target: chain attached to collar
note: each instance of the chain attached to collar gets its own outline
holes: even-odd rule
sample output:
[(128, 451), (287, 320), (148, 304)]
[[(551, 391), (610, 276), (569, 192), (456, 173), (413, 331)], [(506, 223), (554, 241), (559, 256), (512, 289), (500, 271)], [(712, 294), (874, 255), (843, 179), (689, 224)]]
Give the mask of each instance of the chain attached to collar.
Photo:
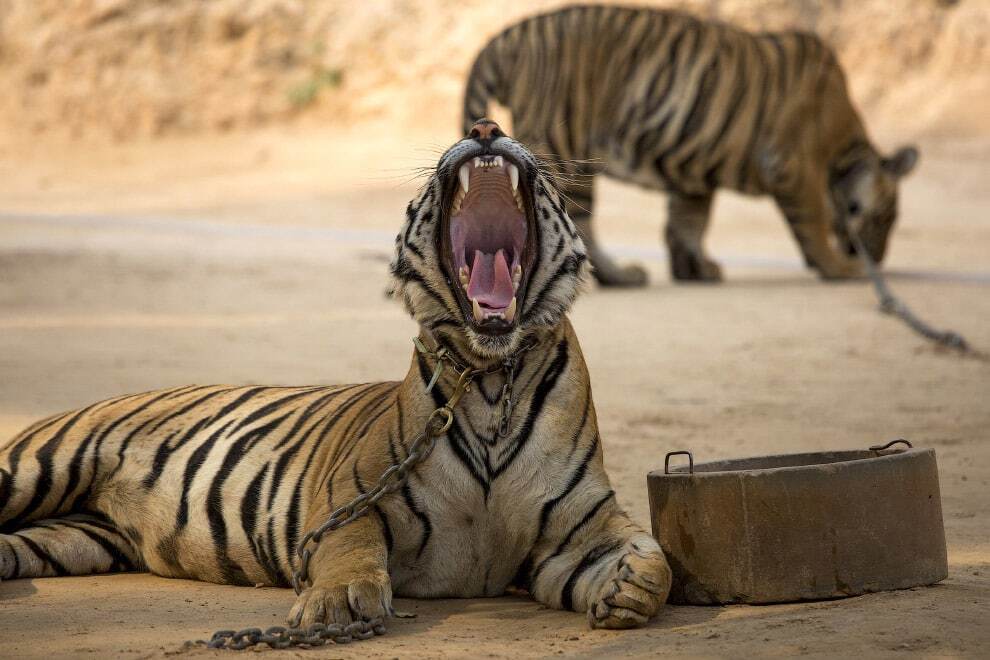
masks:
[[(505, 380), (503, 384), (499, 400), (499, 420), (495, 430), (496, 437), (500, 439), (507, 437), (510, 429), (512, 412), (514, 405), (512, 397), (515, 373), (519, 360), (524, 354), (539, 344), (534, 338), (530, 338), (515, 352), (501, 361), (485, 369), (476, 370), (473, 376), (484, 376), (502, 371), (505, 375)], [(435, 360), (436, 365), (426, 388), (427, 393), (431, 392), (441, 376), (444, 369), (444, 363), (449, 362), (455, 369), (463, 374), (466, 369), (451, 353), (449, 349), (438, 342), (435, 350), (428, 349), (419, 337), (414, 337), (413, 342), (420, 353)]]
[(506, 359), (503, 364), (503, 368), (505, 373), (505, 381), (502, 388), (500, 418), (497, 433), (498, 438), (504, 438), (508, 436), (509, 429), (513, 405), (512, 396), (516, 364), (515, 359)]

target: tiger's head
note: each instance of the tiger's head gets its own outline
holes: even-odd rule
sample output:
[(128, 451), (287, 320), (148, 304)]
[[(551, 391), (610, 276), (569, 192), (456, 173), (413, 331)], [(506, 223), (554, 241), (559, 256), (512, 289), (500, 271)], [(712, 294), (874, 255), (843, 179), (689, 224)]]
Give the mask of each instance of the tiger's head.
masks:
[(513, 353), (530, 332), (558, 324), (576, 296), (589, 270), (584, 245), (566, 212), (548, 170), (523, 145), (504, 134), (495, 122), (483, 119), (474, 124), (469, 135), (448, 149), (406, 211), (406, 222), (396, 238), (390, 294), (401, 298), (412, 317), (421, 325), (433, 331), (460, 332), (473, 352), (484, 359), (498, 359)]
[(897, 218), (898, 185), (900, 180), (914, 168), (919, 158), (918, 150), (913, 147), (902, 147), (890, 157), (882, 157), (871, 148), (865, 149), (834, 168), (830, 186), (836, 215), (835, 231), (847, 253), (851, 255), (855, 254), (855, 248), (848, 232), (852, 231), (858, 235), (870, 258), (876, 263), (880, 263), (885, 256), (889, 235)]

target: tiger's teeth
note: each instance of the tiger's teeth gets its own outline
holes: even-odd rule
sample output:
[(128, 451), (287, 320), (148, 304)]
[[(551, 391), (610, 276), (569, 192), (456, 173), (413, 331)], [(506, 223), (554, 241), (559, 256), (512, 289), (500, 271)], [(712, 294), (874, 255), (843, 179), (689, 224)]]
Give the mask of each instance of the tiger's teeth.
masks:
[(504, 317), (507, 322), (511, 323), (514, 319), (516, 313), (517, 301), (514, 295), (510, 304), (504, 313)]
[(472, 308), (474, 319), (476, 322), (480, 323), (484, 320), (484, 316), (480, 305), (476, 299), (472, 299)]
[(519, 173), (517, 167), (510, 162), (507, 166), (511, 183), (512, 188), (514, 193), (517, 191), (519, 179)]
[(521, 278), (522, 271), (521, 266), (517, 264), (513, 268), (511, 277), (513, 286), (514, 288), (518, 288)]
[(467, 266), (462, 266), (459, 271), (459, 279), (461, 283), (464, 287), (468, 287), (470, 280), (470, 274), (469, 270)]
[(513, 196), (516, 203), (517, 207), (520, 211), (524, 212), (523, 202), (519, 193), (517, 189), (513, 191)]
[(470, 168), (469, 163), (466, 163), (460, 167), (458, 174), (461, 186), (465, 195), (469, 190)]
[(482, 166), (483, 164), (480, 157), (475, 157), (473, 160), (473, 164), (475, 168), (483, 167)]
[(496, 156), (494, 160), (494, 162), (495, 166), (502, 167), (504, 166), (504, 158), (501, 156)]

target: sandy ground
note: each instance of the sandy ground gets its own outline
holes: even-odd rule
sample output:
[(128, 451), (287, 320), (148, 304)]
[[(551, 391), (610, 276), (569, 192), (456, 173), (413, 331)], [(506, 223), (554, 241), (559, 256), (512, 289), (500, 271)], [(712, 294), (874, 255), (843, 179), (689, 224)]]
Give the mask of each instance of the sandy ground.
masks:
[[(990, 437), (990, 363), (935, 350), (896, 322), (879, 315), (865, 283), (824, 284), (800, 267), (798, 254), (775, 210), (768, 202), (721, 195), (709, 244), (729, 278), (719, 287), (671, 285), (658, 241), (663, 197), (608, 183), (601, 186), (600, 228), (617, 255), (646, 260), (655, 275), (649, 289), (624, 292), (588, 291), (572, 314), (590, 366), (609, 470), (623, 505), (648, 526), (645, 476), (670, 450), (690, 448), (698, 460), (862, 446), (900, 436), (938, 451), (951, 576), (939, 586), (827, 602), (756, 607), (669, 607), (646, 629), (627, 632), (588, 631), (580, 615), (551, 611), (522, 598), (398, 602), (417, 618), (391, 621), (387, 636), (352, 646), (291, 653), (312, 657), (478, 657), (709, 655), (985, 656), (990, 650)], [(399, 378), (408, 362), (414, 326), (383, 294), (390, 243), (415, 184), (407, 180), (414, 166), (428, 166), (450, 135), (350, 134), (296, 129), (206, 139), (63, 151), (45, 146), (0, 156), (0, 438), (39, 417), (119, 393), (187, 383), (329, 383)], [(279, 624), (294, 598), (290, 590), (225, 587), (141, 575), (11, 581), (0, 585), (0, 655), (7, 657), (157, 657), (182, 652), (182, 641), (208, 636), (216, 628)], [(978, 348), (990, 349), (990, 143), (926, 145), (921, 170), (904, 188), (902, 217), (888, 263), (892, 286), (923, 316), (961, 332)]]

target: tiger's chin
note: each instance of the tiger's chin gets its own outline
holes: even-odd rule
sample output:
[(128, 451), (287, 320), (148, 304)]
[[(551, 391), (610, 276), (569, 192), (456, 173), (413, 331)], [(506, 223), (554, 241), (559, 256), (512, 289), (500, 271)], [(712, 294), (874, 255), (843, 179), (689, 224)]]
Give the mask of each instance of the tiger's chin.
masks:
[(473, 350), (485, 357), (499, 357), (514, 350), (521, 340), (521, 327), (524, 316), (522, 305), (535, 259), (532, 244), (533, 205), (531, 195), (520, 181), (520, 168), (507, 154), (485, 153), (468, 157), (457, 165), (443, 234), (444, 265), (454, 276), (450, 280), (465, 321), (465, 333)]
[(478, 356), (487, 359), (501, 359), (517, 351), (521, 345), (524, 334), (521, 328), (516, 325), (507, 331), (497, 334), (481, 332), (470, 327), (466, 328), (465, 333), (470, 348)]

